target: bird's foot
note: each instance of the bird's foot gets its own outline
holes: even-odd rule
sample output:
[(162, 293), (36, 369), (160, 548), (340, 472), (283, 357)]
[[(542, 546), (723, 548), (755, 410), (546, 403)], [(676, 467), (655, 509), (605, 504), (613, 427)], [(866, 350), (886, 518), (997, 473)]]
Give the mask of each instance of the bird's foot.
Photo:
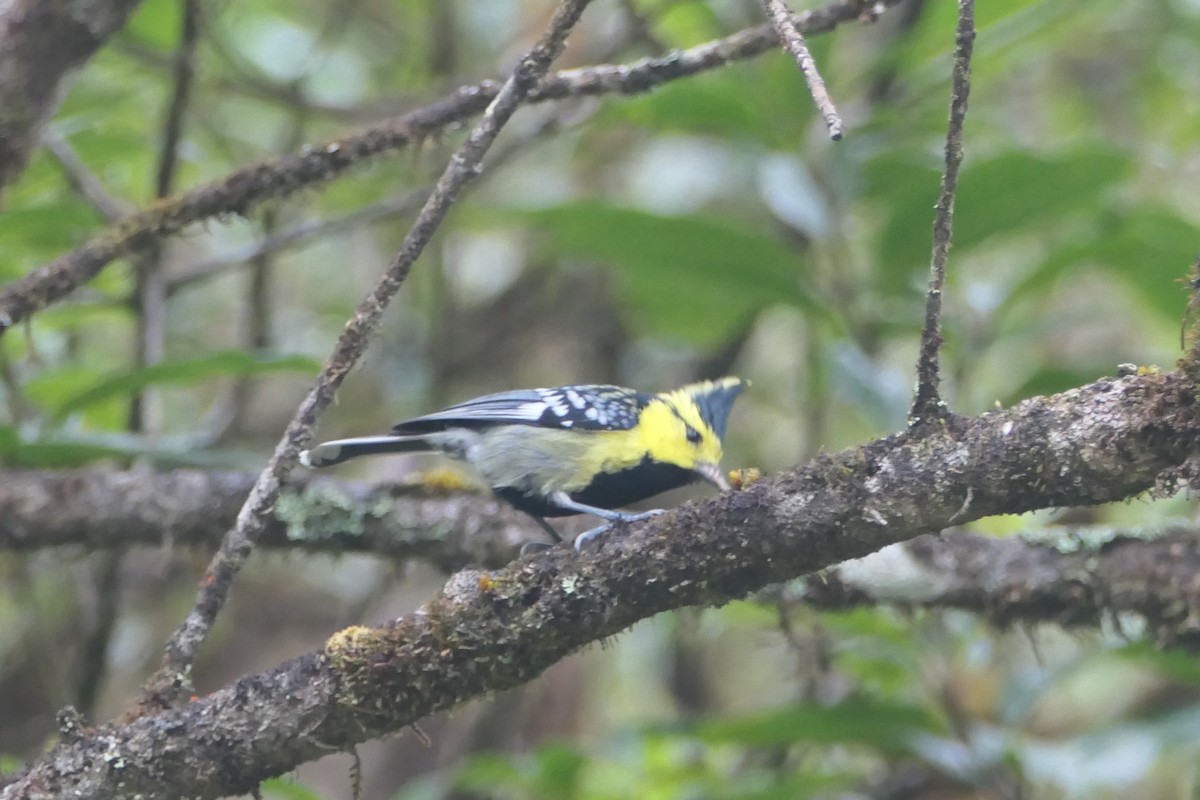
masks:
[(652, 509), (647, 511), (634, 514), (622, 514), (605, 524), (581, 533), (574, 541), (574, 546), (577, 551), (581, 551), (601, 534), (619, 523), (630, 523), (642, 521), (665, 513), (664, 509)]

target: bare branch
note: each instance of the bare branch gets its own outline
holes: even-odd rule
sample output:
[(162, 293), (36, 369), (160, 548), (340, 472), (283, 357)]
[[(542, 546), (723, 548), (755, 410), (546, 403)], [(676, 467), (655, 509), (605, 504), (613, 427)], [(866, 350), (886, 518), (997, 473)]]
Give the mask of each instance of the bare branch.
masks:
[(783, 0), (763, 0), (764, 6), (782, 46), (795, 60), (808, 86), (813, 99), (826, 124), (831, 139), (835, 141), (842, 139), (844, 126), (824, 83), (804, 36), (795, 23), (794, 15)]
[[(423, 608), (382, 628), (355, 627), (333, 635), (322, 648), (172, 710), (70, 736), (0, 792), (0, 800), (37, 797), (214, 797), (251, 791), (260, 781), (335, 750), (402, 729), (432, 712), (526, 682), (563, 657), (661, 611), (692, 605), (712, 605), (948, 525), (951, 518), (971, 519), (1065, 504), (1093, 504), (1129, 498), (1155, 485), (1194, 456), (1200, 437), (1200, 412), (1195, 385), (1182, 372), (1107, 379), (1056, 396), (1025, 401), (1014, 408), (924, 427), (820, 459), (700, 505), (688, 505), (605, 539), (596, 550), (581, 554), (563, 546), (495, 571), (460, 572)], [(1194, 592), (1186, 593), (1190, 613), (1200, 612)], [(971, 492), (975, 498), (964, 513), (963, 500)]]
[(400, 248), (399, 253), (348, 322), (310, 393), (301, 403), (238, 516), (237, 525), (230, 531), (210, 564), (193, 608), (168, 643), (161, 668), (147, 685), (147, 696), (154, 705), (170, 705), (188, 685), (191, 663), (225, 601), (235, 576), (244, 564), (273, 511), (287, 473), (296, 466), (299, 450), (310, 440), (313, 425), (364, 351), (383, 313), (464, 187), (477, 173), (483, 157), (509, 119), (563, 49), (566, 37), (590, 0), (562, 0), (542, 38), (519, 61), (517, 68), (495, 97), (462, 146), (455, 152)]
[(960, 0), (952, 83), (952, 91), (944, 160), (945, 166), (933, 226), (933, 250), (920, 352), (917, 367), (917, 389), (910, 415), (910, 426), (939, 419), (947, 411), (940, 397), (939, 353), (942, 342), (941, 329), (941, 313), (942, 295), (945, 282), (945, 269), (952, 233), (952, 221), (959, 168), (963, 157), (962, 136), (970, 87), (970, 64), (975, 36), (973, 0)]
[[(286, 198), (303, 189), (325, 183), (372, 157), (397, 151), (483, 111), (500, 90), (496, 81), (486, 81), (457, 89), (453, 94), (380, 125), (274, 160), (244, 168), (223, 179), (148, 208), (107, 229), (83, 245), (0, 290), (0, 333), (61, 298), (96, 276), (112, 260), (202, 220), (223, 215), (244, 214), (265, 200)], [(545, 78), (527, 97), (530, 103), (586, 96), (643, 93), (665, 83), (759, 55), (778, 43), (772, 27), (768, 25), (745, 30), (695, 47), (623, 65), (603, 65), (561, 71)], [(827, 6), (796, 16), (796, 27), (807, 36), (827, 32), (846, 22), (862, 19), (873, 20), (879, 11), (904, 0), (837, 0)]]
[(182, 289), (248, 263), (301, 244), (307, 240), (323, 238), (350, 231), (390, 218), (410, 213), (418, 208), (429, 196), (430, 188), (422, 188), (363, 207), (338, 217), (308, 220), (284, 229), (272, 231), (258, 240), (187, 266), (168, 279), (168, 295), (172, 294)]

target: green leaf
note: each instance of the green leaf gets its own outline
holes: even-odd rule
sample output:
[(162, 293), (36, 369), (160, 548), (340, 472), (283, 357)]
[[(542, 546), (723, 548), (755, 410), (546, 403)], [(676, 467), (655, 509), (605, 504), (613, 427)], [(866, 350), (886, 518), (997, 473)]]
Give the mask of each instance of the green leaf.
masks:
[[(74, 397), (105, 380), (103, 370), (80, 364), (75, 365), (68, 364), (45, 370), (28, 379), (24, 386), (25, 395), (33, 405), (51, 415), (57, 413), (64, 398)], [(115, 402), (93, 404), (84, 411), (83, 425), (93, 429), (114, 429), (120, 427), (120, 422), (128, 413), (128, 409)]]
[[(1008, 0), (1002, 3), (979, 3), (974, 26), (978, 34), (975, 49), (975, 62), (988, 64), (1021, 62), (1003, 51), (1016, 47), (1040, 53), (1049, 45), (1063, 47), (1062, 36), (1073, 37), (1083, 3), (1045, 0)], [(953, 3), (936, 3), (925, 6), (906, 35), (898, 38), (898, 45), (903, 49), (908, 69), (899, 76), (900, 80), (917, 82), (918, 76), (925, 77), (917, 84), (924, 87), (935, 80), (939, 87), (949, 83), (949, 59), (953, 44), (952, 32), (956, 26), (957, 8)], [(976, 85), (988, 79), (1001, 80), (1008, 77), (1002, 68), (998, 67), (975, 77)]]
[(320, 364), (307, 356), (248, 352), (237, 350), (227, 350), (194, 359), (169, 361), (147, 367), (125, 371), (104, 379), (90, 388), (67, 399), (57, 410), (55, 420), (60, 421), (73, 412), (118, 396), (127, 396), (150, 386), (163, 385), (189, 385), (217, 376), (257, 375), (276, 371), (313, 373), (319, 370)]
[(1200, 249), (1200, 228), (1167, 208), (1141, 208), (1134, 210), (1123, 209), (1107, 213), (1099, 222), (1099, 230), (1091, 230), (1083, 241), (1073, 240), (1054, 250), (1011, 291), (998, 311), (998, 315), (1007, 314), (1023, 299), (1044, 294), (1077, 268), (1103, 266), (1132, 288), (1158, 313), (1171, 320), (1182, 318), (1187, 299), (1180, 280), (1185, 278)]
[[(1046, 230), (1077, 212), (1093, 211), (1105, 202), (1107, 192), (1128, 169), (1131, 162), (1125, 155), (1114, 149), (1088, 145), (1049, 158), (1013, 150), (985, 160), (964, 163), (955, 204), (953, 247), (960, 252), (980, 245), (993, 236)], [(932, 158), (890, 153), (873, 161), (865, 171), (869, 195), (890, 213), (879, 237), (877, 261), (880, 267), (879, 285), (889, 293), (915, 292), (922, 286), (931, 256), (933, 217), (941, 179), (941, 165)]]
[(675, 47), (687, 47), (722, 35), (723, 27), (717, 15), (706, 3), (670, 3), (657, 18), (654, 32)]
[(836, 705), (828, 706), (806, 703), (738, 719), (716, 719), (699, 725), (695, 732), (702, 740), (713, 743), (729, 743), (753, 746), (780, 746), (802, 741), (830, 744), (839, 743), (854, 743), (868, 745), (889, 752), (907, 752), (914, 736), (921, 733), (943, 733), (943, 727), (932, 714), (919, 707), (861, 697), (853, 697)]
[(458, 785), (462, 788), (494, 791), (498, 789), (513, 788), (523, 786), (526, 782), (517, 764), (516, 759), (496, 754), (480, 754), (471, 758), (458, 770), (457, 777)]
[(931, 227), (940, 178), (940, 171), (934, 160), (893, 151), (870, 162), (864, 169), (865, 192), (886, 221), (879, 235), (874, 263), (878, 272), (876, 282), (886, 295), (918, 295), (918, 286), (928, 270), (931, 250)]
[(297, 782), (293, 779), (274, 778), (264, 781), (261, 785), (262, 794), (267, 798), (278, 798), (282, 800), (324, 800), (321, 794), (312, 789)]
[(732, 786), (714, 787), (707, 796), (713, 800), (797, 800), (801, 798), (828, 796), (850, 788), (862, 782), (860, 777), (850, 774), (833, 774), (827, 775), (801, 772), (764, 786), (747, 786), (752, 780), (739, 776)]
[(581, 774), (587, 762), (583, 755), (572, 749), (558, 745), (544, 745), (537, 750), (536, 761), (538, 768), (537, 783), (547, 796), (560, 797), (569, 797), (574, 795)]
[(127, 457), (131, 455), (128, 451), (118, 447), (86, 442), (59, 441), (23, 443), (15, 430), (7, 426), (0, 426), (0, 458), (7, 466), (27, 468), (62, 468), (73, 467), (109, 458)]
[(686, 81), (674, 81), (657, 90), (653, 94), (634, 98), (624, 103), (611, 105), (604, 113), (603, 121), (620, 123), (664, 132), (668, 131), (709, 134), (716, 136), (749, 136), (758, 139), (760, 114), (750, 93), (745, 90), (744, 75), (735, 77), (722, 71)]
[(68, 302), (52, 306), (39, 312), (36, 317), (37, 330), (57, 331), (72, 330), (91, 323), (130, 324), (135, 314), (127, 304), (98, 301), (96, 302)]
[(1040, 368), (1021, 385), (1001, 400), (1003, 406), (1011, 405), (1029, 397), (1053, 395), (1094, 381), (1113, 371), (1113, 364), (1105, 366), (1098, 365), (1090, 369), (1079, 367), (1071, 367), (1050, 365)]
[(128, 460), (137, 457), (148, 457), (156, 464), (164, 467), (229, 468), (232, 464), (241, 469), (258, 462), (252, 454), (206, 449), (195, 436), (159, 437), (152, 441), (140, 435), (124, 433), (58, 435), (54, 437), (27, 442), (10, 426), (0, 426), (0, 463), (14, 467), (37, 468), (63, 468), (80, 466), (106, 459)]
[(125, 26), (125, 33), (135, 38), (141, 45), (152, 47), (162, 52), (167, 52), (176, 45), (180, 37), (182, 4), (165, 0), (152, 0), (140, 4)]
[(76, 242), (85, 238), (86, 234), (97, 226), (98, 214), (73, 198), (59, 201), (9, 210), (0, 215), (0, 246), (8, 256), (0, 261), (0, 281), (19, 277), (32, 266), (59, 254)]
[(703, 344), (719, 342), (759, 310), (773, 304), (797, 305), (815, 313), (824, 313), (802, 288), (804, 278), (799, 255), (776, 239), (730, 221), (702, 215), (668, 216), (596, 203), (584, 203), (516, 213), (540, 227), (548, 247), (555, 255), (587, 258), (611, 267), (638, 323), (651, 330)]
[(1134, 642), (1112, 652), (1116, 655), (1131, 662), (1145, 665), (1170, 679), (1194, 686), (1200, 686), (1200, 664), (1192, 653), (1173, 650), (1162, 650), (1148, 642)]
[(1200, 250), (1200, 228), (1167, 209), (1146, 208), (1122, 215), (1110, 227), (1111, 234), (1106, 248), (1095, 254), (1096, 259), (1110, 268), (1113, 274), (1133, 288), (1157, 312), (1167, 319), (1178, 320), (1183, 316), (1187, 303), (1187, 297), (1181, 280), (1186, 278)]
[[(807, 89), (793, 61), (781, 52), (756, 61), (735, 63), (720, 71), (698, 75), (686, 81), (674, 81), (657, 88), (655, 92), (608, 105), (599, 120), (611, 126), (614, 122), (627, 130), (630, 125), (654, 131), (721, 137), (728, 145), (740, 145), (744, 152), (748, 143), (755, 143), (765, 149), (791, 151), (798, 131), (804, 130), (814, 113), (810, 102), (796, 102), (808, 98)], [(828, 47), (827, 41), (813, 44)]]
[(1102, 205), (1106, 193), (1131, 166), (1131, 160), (1124, 154), (1112, 148), (1086, 146), (1052, 157), (1045, 157), (1019, 151), (1008, 152), (983, 161), (965, 164), (955, 205), (954, 246), (960, 248), (976, 246), (992, 235), (1015, 232), (1030, 227), (1044, 227), (1078, 210), (1094, 210)]

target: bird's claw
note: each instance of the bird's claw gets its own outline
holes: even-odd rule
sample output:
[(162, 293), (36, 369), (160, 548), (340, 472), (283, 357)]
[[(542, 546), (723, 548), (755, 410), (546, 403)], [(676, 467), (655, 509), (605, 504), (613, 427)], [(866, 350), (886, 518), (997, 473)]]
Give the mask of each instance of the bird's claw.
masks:
[(535, 541), (523, 544), (519, 552), (520, 556), (526, 556), (532, 554), (540, 553), (550, 549), (554, 546), (552, 543)]
[(642, 521), (665, 513), (665, 509), (653, 509), (635, 514), (625, 515), (603, 525), (588, 530), (580, 534), (574, 541), (575, 550), (582, 552), (585, 547), (602, 533), (619, 523), (630, 523)]

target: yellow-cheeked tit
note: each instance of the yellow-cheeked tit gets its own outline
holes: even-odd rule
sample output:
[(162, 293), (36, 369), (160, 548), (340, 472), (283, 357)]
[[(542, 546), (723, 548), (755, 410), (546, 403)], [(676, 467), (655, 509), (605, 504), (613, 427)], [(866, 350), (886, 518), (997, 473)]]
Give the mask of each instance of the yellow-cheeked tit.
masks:
[[(719, 467), (726, 424), (733, 402), (747, 385), (743, 380), (731, 377), (691, 384), (669, 392), (648, 394), (612, 385), (577, 385), (505, 392), (484, 396), (397, 424), (389, 434), (324, 442), (301, 454), (302, 464), (324, 468), (362, 455), (433, 451), (470, 464), (497, 496), (534, 518), (557, 542), (562, 540), (544, 518), (589, 513), (612, 523), (636, 521), (663, 512), (656, 510), (636, 514), (615, 510), (703, 478), (724, 491), (730, 488)], [(574, 543), (578, 550), (608, 525), (582, 533)]]

